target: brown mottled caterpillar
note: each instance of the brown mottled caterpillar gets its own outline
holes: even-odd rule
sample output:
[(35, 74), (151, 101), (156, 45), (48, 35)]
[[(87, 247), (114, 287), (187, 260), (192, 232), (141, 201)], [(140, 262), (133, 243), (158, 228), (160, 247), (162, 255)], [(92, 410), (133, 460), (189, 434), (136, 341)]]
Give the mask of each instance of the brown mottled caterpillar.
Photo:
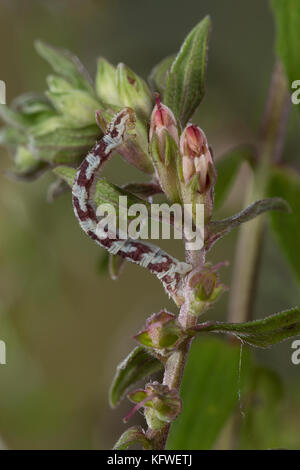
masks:
[(102, 166), (124, 141), (129, 130), (135, 127), (135, 116), (134, 111), (130, 108), (125, 108), (114, 116), (108, 127), (107, 131), (103, 138), (99, 140), (87, 155), (81, 164), (77, 172), (72, 190), (73, 209), (80, 225), (90, 238), (113, 254), (117, 254), (123, 258), (147, 268), (161, 280), (167, 293), (178, 303), (180, 296), (180, 288), (182, 277), (192, 268), (187, 263), (180, 262), (163, 251), (159, 248), (148, 243), (127, 238), (126, 240), (117, 237), (113, 239), (108, 235), (100, 238), (97, 234), (97, 224), (99, 220), (96, 214), (96, 208), (93, 200), (93, 196), (97, 179), (96, 177)]

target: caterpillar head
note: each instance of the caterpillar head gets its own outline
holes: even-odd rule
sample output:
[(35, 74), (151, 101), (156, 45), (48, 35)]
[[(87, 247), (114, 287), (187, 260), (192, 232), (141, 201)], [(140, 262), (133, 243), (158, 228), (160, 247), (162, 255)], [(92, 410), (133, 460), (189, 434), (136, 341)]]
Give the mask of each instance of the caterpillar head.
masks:
[(133, 130), (134, 132), (136, 120), (135, 113), (132, 108), (126, 107), (117, 113), (113, 118), (109, 125), (107, 134), (108, 133), (111, 138), (117, 141), (122, 142), (130, 135), (134, 135)]

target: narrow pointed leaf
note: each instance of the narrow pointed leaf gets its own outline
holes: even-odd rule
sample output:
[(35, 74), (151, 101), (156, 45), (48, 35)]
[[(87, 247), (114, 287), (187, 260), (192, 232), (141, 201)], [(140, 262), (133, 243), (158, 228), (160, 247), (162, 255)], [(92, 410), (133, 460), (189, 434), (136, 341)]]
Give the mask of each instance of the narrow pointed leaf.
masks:
[(210, 17), (205, 17), (190, 33), (184, 42), (169, 72), (164, 99), (164, 103), (172, 110), (183, 126), (186, 124), (199, 105), (204, 95), (204, 86), (207, 58), (208, 42), (211, 25)]
[(151, 444), (148, 440), (145, 435), (145, 433), (141, 426), (133, 426), (124, 432), (114, 446), (113, 450), (125, 450), (129, 447), (133, 445), (139, 444), (144, 448), (142, 449), (147, 450), (151, 449)]
[(295, 308), (278, 313), (265, 318), (265, 319), (242, 323), (236, 323), (208, 322), (200, 324), (195, 327), (195, 331), (202, 332), (230, 333), (238, 337), (243, 342), (256, 347), (266, 348), (272, 345), (292, 337), (300, 334), (300, 307), (295, 307)]
[(270, 213), (271, 224), (274, 234), (298, 281), (300, 282), (300, 254), (299, 245), (300, 223), (300, 179), (299, 174), (290, 169), (282, 168), (274, 168), (271, 174), (268, 191), (268, 195), (271, 196), (277, 195), (283, 197), (289, 204), (291, 208), (291, 213), (287, 214)]
[(298, 0), (271, 0), (271, 6), (274, 13), (277, 36), (276, 44), (277, 52), (285, 67), (290, 83), (300, 79), (300, 64), (299, 55), (300, 33), (300, 4)]
[(136, 347), (118, 367), (110, 391), (109, 398), (110, 404), (113, 408), (118, 404), (128, 389), (138, 381), (162, 369), (163, 365), (159, 360), (150, 354), (147, 350), (142, 347)]
[(224, 236), (228, 233), (234, 228), (241, 224), (249, 221), (265, 212), (275, 210), (288, 212), (290, 208), (287, 202), (280, 198), (274, 198), (276, 197), (260, 200), (255, 202), (239, 213), (231, 217), (222, 220), (216, 221), (212, 221), (209, 226), (209, 231), (210, 235), (206, 243), (209, 248), (211, 247), (213, 243)]
[(60, 127), (52, 130), (46, 133), (32, 135), (30, 139), (30, 149), (35, 156), (41, 160), (44, 160), (54, 164), (74, 163), (81, 157), (85, 156), (89, 149), (94, 145), (96, 140), (100, 137), (101, 132), (96, 125), (90, 125), (90, 126), (79, 128)]
[(153, 91), (159, 93), (162, 101), (163, 101), (169, 72), (172, 65), (176, 57), (175, 54), (166, 57), (153, 68), (149, 77), (149, 82)]
[(51, 46), (41, 41), (36, 41), (35, 46), (38, 53), (42, 57), (48, 62), (56, 73), (64, 77), (72, 84), (74, 88), (83, 89), (89, 91), (94, 96), (94, 92), (92, 82), (86, 70), (77, 57), (73, 55), (67, 50)]

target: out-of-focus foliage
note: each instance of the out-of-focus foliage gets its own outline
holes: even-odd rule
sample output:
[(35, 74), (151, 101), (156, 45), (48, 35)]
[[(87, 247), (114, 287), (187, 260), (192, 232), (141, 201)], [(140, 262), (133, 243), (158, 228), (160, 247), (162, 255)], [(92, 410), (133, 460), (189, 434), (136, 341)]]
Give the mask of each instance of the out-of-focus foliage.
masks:
[(277, 50), (279, 55), (285, 66), (289, 81), (291, 83), (295, 80), (300, 80), (300, 63), (299, 54), (300, 32), (300, 5), (298, 0), (271, 0), (271, 4), (275, 17), (277, 32)]
[(243, 354), (242, 367), (240, 371), (240, 346), (236, 344), (231, 344), (215, 339), (202, 339), (193, 343), (184, 376), (181, 396), (183, 403), (182, 413), (173, 424), (168, 442), (168, 449), (212, 449), (222, 429), (237, 406), (239, 399), (239, 395), (246, 382), (247, 376), (251, 371), (251, 358), (247, 351)]
[(274, 195), (283, 197), (288, 203), (291, 209), (291, 214), (280, 214), (280, 216), (274, 212), (270, 213), (269, 217), (270, 217), (273, 230), (281, 248), (298, 280), (300, 283), (300, 256), (299, 245), (300, 223), (300, 177), (298, 173), (288, 168), (279, 168), (281, 167), (272, 169), (268, 192), (270, 196)]
[(193, 29), (184, 42), (170, 69), (167, 80), (164, 98), (165, 104), (172, 110), (183, 126), (187, 123), (199, 105), (204, 95), (204, 83), (207, 59), (208, 41), (211, 24), (209, 17), (206, 17)]

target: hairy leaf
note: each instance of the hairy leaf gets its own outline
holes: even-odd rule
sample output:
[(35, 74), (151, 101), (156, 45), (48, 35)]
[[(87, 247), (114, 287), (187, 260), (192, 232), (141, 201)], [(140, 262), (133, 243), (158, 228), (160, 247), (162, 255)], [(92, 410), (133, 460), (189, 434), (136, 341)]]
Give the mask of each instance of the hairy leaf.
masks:
[(124, 432), (114, 446), (113, 450), (125, 450), (129, 447), (136, 444), (141, 444), (144, 450), (148, 450), (151, 449), (151, 445), (147, 438), (146, 439), (145, 433), (141, 426), (133, 426)]
[(172, 110), (183, 126), (186, 124), (199, 105), (204, 95), (204, 84), (207, 58), (208, 42), (211, 25), (210, 17), (205, 17), (190, 33), (184, 42), (169, 72), (165, 94), (164, 103)]
[(134, 349), (121, 364), (117, 367), (117, 371), (110, 390), (109, 397), (110, 404), (113, 408), (118, 404), (128, 389), (138, 381), (162, 369), (163, 365), (160, 361), (153, 356), (145, 349), (139, 346)]
[(235, 335), (243, 342), (256, 347), (266, 348), (272, 345), (292, 337), (300, 334), (300, 307), (295, 307), (295, 308), (278, 313), (265, 318), (265, 319), (248, 322), (233, 324), (235, 323), (209, 322), (197, 324), (193, 331), (204, 332), (229, 333)]
[(84, 67), (76, 56), (73, 55), (68, 51), (64, 49), (54, 47), (47, 44), (42, 41), (36, 41), (35, 44), (36, 49), (40, 56), (44, 58), (51, 66), (55, 72), (64, 77), (72, 84), (74, 88), (82, 89), (89, 91), (93, 95), (95, 94), (90, 77)]
[(268, 196), (281, 196), (288, 202), (291, 208), (291, 214), (286, 214), (270, 213), (271, 225), (274, 233), (297, 279), (300, 283), (300, 256), (299, 245), (300, 223), (300, 178), (298, 174), (291, 169), (279, 168), (278, 169), (274, 168), (271, 174), (268, 191)]
[(162, 102), (164, 100), (164, 96), (168, 75), (173, 62), (176, 57), (175, 54), (166, 57), (153, 68), (149, 77), (149, 82), (153, 91), (159, 92)]
[(57, 128), (41, 135), (32, 135), (30, 141), (30, 150), (35, 154), (37, 158), (56, 164), (73, 163), (88, 152), (89, 149), (94, 145), (96, 140), (100, 137), (101, 132), (96, 125), (92, 125), (81, 128)]
[(209, 225), (209, 237), (206, 243), (209, 249), (216, 241), (224, 236), (228, 233), (234, 228), (241, 224), (249, 221), (263, 213), (269, 211), (277, 210), (278, 211), (284, 211), (288, 212), (290, 209), (288, 203), (282, 199), (273, 197), (261, 200), (255, 202), (239, 213), (235, 215), (225, 219), (217, 221), (212, 221)]

